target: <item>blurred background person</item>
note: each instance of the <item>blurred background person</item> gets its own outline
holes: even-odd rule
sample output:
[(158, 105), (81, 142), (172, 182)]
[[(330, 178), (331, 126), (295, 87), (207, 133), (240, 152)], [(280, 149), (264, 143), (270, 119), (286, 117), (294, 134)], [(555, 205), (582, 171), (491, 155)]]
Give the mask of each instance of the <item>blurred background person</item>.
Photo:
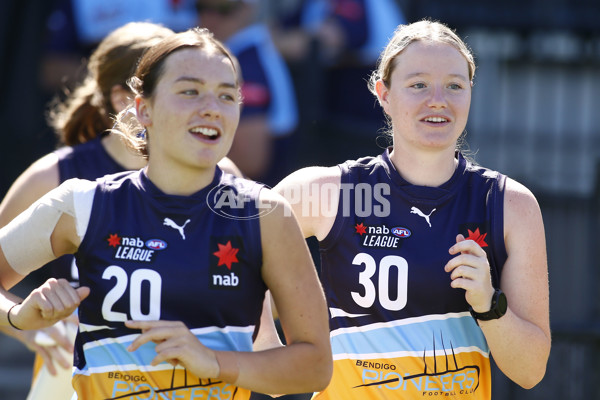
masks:
[(291, 67), (297, 79), (298, 96), (301, 100), (302, 134), (307, 136), (307, 148), (316, 149), (301, 160), (305, 164), (325, 160), (333, 162), (339, 162), (368, 153), (376, 154), (380, 152), (373, 133), (384, 127), (384, 118), (364, 84), (375, 65), (380, 52), (385, 46), (391, 34), (397, 26), (407, 22), (402, 9), (396, 0), (302, 0), (286, 7), (280, 7), (280, 12), (270, 22), (276, 45)]
[(292, 139), (298, 123), (298, 113), (294, 86), (287, 65), (275, 46), (268, 26), (260, 20), (261, 5), (258, 0), (196, 0), (195, 4), (198, 15), (198, 25), (207, 28), (214, 33), (216, 38), (224, 42), (240, 62), (243, 83), (242, 87), (243, 107), (239, 127), (229, 156), (246, 176), (272, 186), (293, 167), (289, 165)]
[(0, 100), (0, 120), (7, 131), (19, 133), (3, 137), (3, 148), (11, 151), (3, 151), (1, 156), (2, 170), (0, 177), (0, 194), (4, 195), (18, 175), (35, 160), (56, 148), (57, 142), (53, 129), (48, 126), (44, 113), (50, 100), (65, 88), (72, 89), (86, 76), (86, 61), (101, 40), (113, 30), (128, 22), (147, 21), (161, 24), (175, 31), (181, 31), (196, 25), (196, 15), (192, 0), (135, 0), (131, 1), (105, 0), (5, 0), (0, 3), (0, 57), (3, 61), (0, 66), (0, 92), (4, 95)]
[(129, 22), (140, 21), (159, 23), (177, 32), (182, 31), (194, 26), (195, 22), (195, 14), (193, 6), (193, 0), (132, 0), (128, 1), (114, 0), (54, 0), (47, 21), (46, 51), (42, 73), (42, 82), (46, 89), (52, 91), (62, 88), (65, 79), (71, 81), (81, 77), (82, 70), (81, 65), (81, 59), (87, 57), (110, 32)]

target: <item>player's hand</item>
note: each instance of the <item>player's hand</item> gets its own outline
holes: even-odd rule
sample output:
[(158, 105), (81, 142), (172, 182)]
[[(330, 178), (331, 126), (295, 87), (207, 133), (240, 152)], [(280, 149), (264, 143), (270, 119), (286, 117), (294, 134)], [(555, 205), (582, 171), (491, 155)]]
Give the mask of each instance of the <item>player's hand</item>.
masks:
[(86, 287), (81, 287), (76, 289), (71, 286), (67, 280), (50, 278), (43, 285), (32, 291), (26, 299), (20, 304), (12, 308), (10, 312), (10, 318), (13, 324), (17, 327), (24, 330), (46, 328), (71, 315), (83, 300), (89, 295), (90, 289)]
[(200, 378), (216, 378), (219, 374), (219, 366), (214, 352), (202, 344), (198, 339), (182, 322), (176, 321), (162, 321), (126, 321), (125, 324), (128, 328), (142, 330), (142, 334), (134, 340), (128, 349), (130, 351), (135, 351), (141, 346), (149, 342), (154, 342), (156, 345), (155, 350), (157, 354), (153, 360), (151, 365), (156, 365), (162, 362), (168, 362), (174, 366), (180, 364), (185, 367), (188, 371)]
[(460, 234), (456, 237), (456, 243), (449, 249), (449, 253), (457, 256), (451, 259), (445, 266), (445, 271), (450, 273), (451, 285), (454, 288), (460, 288), (465, 290), (465, 297), (470, 306), (477, 312), (486, 312), (490, 310), (491, 305), (491, 301), (494, 291), (491, 281), (491, 277), (490, 266), (485, 252), (474, 240), (465, 240), (464, 236)]
[(32, 332), (36, 333), (32, 345), (28, 347), (37, 353), (42, 359), (44, 364), (51, 375), (56, 375), (58, 367), (65, 369), (70, 369), (73, 365), (73, 345), (77, 330), (78, 322), (76, 313), (50, 327), (35, 331), (23, 331), (28, 333)]
[[(19, 331), (19, 335), (15, 336), (32, 351), (38, 354), (42, 359), (50, 374), (57, 375), (57, 366), (66, 369), (72, 368), (73, 344), (73, 331), (76, 331), (76, 325), (68, 324), (62, 321), (61, 321), (50, 327), (38, 330)], [(71, 328), (66, 327), (71, 326)]]

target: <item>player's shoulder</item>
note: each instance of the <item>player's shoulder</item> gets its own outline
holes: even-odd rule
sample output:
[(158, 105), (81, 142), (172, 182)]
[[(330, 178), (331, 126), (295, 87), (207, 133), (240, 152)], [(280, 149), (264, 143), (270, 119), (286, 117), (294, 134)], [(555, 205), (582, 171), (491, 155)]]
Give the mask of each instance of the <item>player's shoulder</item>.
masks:
[(505, 186), (504, 203), (504, 224), (506, 233), (511, 232), (520, 231), (521, 233), (532, 230), (536, 231), (543, 228), (543, 220), (539, 204), (535, 196), (530, 189), (521, 183), (513, 179), (507, 177)]
[(285, 178), (278, 184), (276, 185), (274, 189), (279, 192), (284, 188), (296, 185), (317, 184), (326, 184), (328, 183), (339, 184), (341, 176), (341, 169), (337, 166), (326, 167), (318, 166), (310, 166), (298, 170), (292, 173)]
[(508, 177), (507, 176), (505, 184), (505, 203), (510, 207), (525, 207), (538, 206), (537, 200), (535, 196), (531, 190), (523, 184), (512, 178)]

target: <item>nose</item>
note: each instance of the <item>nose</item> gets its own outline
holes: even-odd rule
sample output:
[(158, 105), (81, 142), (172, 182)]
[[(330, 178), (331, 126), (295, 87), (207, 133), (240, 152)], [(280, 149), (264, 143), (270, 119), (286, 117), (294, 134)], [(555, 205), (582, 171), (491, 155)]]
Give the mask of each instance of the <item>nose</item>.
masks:
[(204, 118), (219, 118), (221, 114), (217, 96), (214, 94), (208, 93), (199, 98), (198, 113)]
[(431, 91), (431, 95), (428, 101), (429, 107), (439, 108), (443, 108), (447, 106), (447, 100), (446, 100), (444, 88), (436, 85), (432, 87)]

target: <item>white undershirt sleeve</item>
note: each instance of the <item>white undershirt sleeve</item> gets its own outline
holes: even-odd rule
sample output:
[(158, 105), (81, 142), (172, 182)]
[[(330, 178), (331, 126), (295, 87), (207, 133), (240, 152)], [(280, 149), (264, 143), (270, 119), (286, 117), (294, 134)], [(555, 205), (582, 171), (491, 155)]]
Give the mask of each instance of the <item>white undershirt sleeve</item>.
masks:
[(62, 214), (66, 213), (74, 217), (78, 236), (81, 240), (85, 234), (89, 221), (96, 183), (89, 181), (77, 179), (70, 179), (43, 196), (22, 213), (0, 230), (0, 246), (10, 266), (19, 274), (26, 275), (56, 258), (53, 252), (50, 239), (56, 225)]
[(95, 182), (81, 180), (78, 184), (78, 190), (73, 192), (74, 217), (75, 217), (77, 235), (78, 235), (81, 240), (85, 235), (90, 219), (96, 186), (97, 186)]

